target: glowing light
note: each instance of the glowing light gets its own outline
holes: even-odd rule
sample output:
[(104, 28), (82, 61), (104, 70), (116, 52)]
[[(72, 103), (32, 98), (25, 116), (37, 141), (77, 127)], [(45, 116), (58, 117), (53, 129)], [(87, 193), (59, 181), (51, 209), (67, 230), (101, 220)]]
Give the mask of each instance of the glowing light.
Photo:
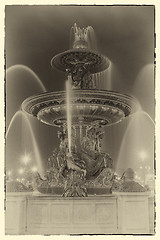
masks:
[(12, 171), (10, 169), (7, 174), (8, 174), (9, 177), (12, 173)]
[(24, 173), (24, 169), (22, 168), (21, 168), (18, 170), (19, 174), (23, 174)]
[(141, 169), (144, 167), (140, 166), (140, 170)]
[(24, 155), (21, 159), (21, 160), (25, 165), (31, 161), (30, 155)]
[(139, 151), (139, 156), (143, 162), (147, 157), (147, 155), (145, 151), (141, 151), (140, 153)]
[(35, 166), (34, 165), (31, 169), (32, 172), (36, 172), (37, 171), (37, 167)]

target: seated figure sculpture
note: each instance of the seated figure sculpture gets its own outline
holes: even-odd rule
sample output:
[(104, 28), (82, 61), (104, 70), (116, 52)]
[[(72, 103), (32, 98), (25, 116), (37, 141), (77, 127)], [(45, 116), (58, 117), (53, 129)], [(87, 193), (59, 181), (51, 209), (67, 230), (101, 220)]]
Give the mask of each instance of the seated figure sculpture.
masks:
[[(86, 172), (86, 179), (94, 178), (98, 176), (98, 175), (103, 169), (104, 168), (109, 167), (107, 168), (112, 168), (112, 163), (111, 159), (107, 153), (102, 153), (100, 150), (100, 139), (103, 132), (98, 129), (92, 127), (86, 131), (86, 136), (82, 138), (81, 148), (78, 152), (76, 146), (72, 144), (71, 152), (70, 154), (66, 153), (68, 152), (68, 142), (67, 133), (63, 132), (63, 137), (61, 137), (60, 150), (57, 156), (57, 160), (62, 163), (62, 161), (65, 162), (66, 166), (70, 164), (71, 165), (72, 163), (72, 168), (81, 168), (83, 172), (85, 168)], [(73, 133), (72, 140), (74, 144), (75, 140), (75, 138)]]
[(100, 141), (102, 138), (103, 132), (94, 128), (90, 128), (87, 132), (87, 136), (83, 139), (82, 143), (81, 158), (85, 161), (86, 165), (86, 169), (87, 173), (86, 178), (89, 179), (93, 179), (98, 176), (101, 171), (105, 168), (108, 167), (112, 168), (112, 163), (111, 159), (108, 154), (100, 152)]
[(100, 150), (101, 141), (103, 133), (100, 129), (92, 127), (86, 131), (86, 136), (82, 138), (81, 147), (77, 152), (77, 147), (75, 143), (76, 141), (76, 137), (73, 130), (72, 137), (72, 143), (71, 152), (68, 151), (68, 140), (67, 131), (60, 131), (58, 134), (60, 141), (59, 148), (54, 150), (52, 154), (48, 159), (48, 169), (46, 173), (46, 177), (45, 184), (48, 184), (48, 190), (50, 186), (57, 187), (64, 187), (63, 195), (64, 197), (73, 196), (87, 196), (87, 183), (88, 185), (92, 182), (92, 186), (106, 186), (106, 179), (107, 174), (111, 174), (112, 164), (112, 160), (107, 153), (102, 153)]

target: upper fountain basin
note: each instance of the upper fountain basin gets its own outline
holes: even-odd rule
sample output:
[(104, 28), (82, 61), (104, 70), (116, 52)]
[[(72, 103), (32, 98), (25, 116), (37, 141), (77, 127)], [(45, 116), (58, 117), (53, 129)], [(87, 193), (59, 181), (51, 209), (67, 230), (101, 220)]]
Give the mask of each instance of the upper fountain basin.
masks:
[[(111, 125), (119, 122), (128, 116), (136, 111), (137, 107), (137, 101), (133, 97), (115, 92), (111, 91), (103, 90), (81, 90), (73, 89), (71, 96), (71, 113), (72, 125), (80, 125), (78, 124), (87, 125)], [(28, 113), (36, 117), (42, 122), (49, 125), (56, 126), (61, 126), (66, 124), (66, 120), (67, 116), (66, 111), (66, 92), (61, 91), (59, 92), (50, 92), (30, 97), (25, 100), (22, 104), (22, 109)]]
[(93, 73), (97, 73), (103, 71), (109, 67), (109, 62), (108, 58), (98, 53), (87, 49), (81, 48), (75, 48), (77, 49), (72, 49), (59, 54), (52, 58), (51, 62), (51, 66), (56, 68), (62, 71), (71, 70), (73, 70), (74, 69), (76, 65), (82, 65), (84, 69), (85, 68), (87, 72)]

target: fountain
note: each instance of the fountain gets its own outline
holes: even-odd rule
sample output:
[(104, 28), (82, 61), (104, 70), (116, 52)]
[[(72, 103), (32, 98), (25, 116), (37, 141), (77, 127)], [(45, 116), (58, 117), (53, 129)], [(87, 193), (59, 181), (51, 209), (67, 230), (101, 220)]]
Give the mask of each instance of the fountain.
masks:
[(137, 103), (133, 97), (108, 90), (100, 90), (96, 80), (95, 75), (106, 71), (110, 64), (108, 58), (100, 54), (92, 49), (93, 44), (91, 44), (90, 37), (94, 30), (90, 27), (79, 29), (76, 24), (72, 27), (73, 37), (73, 44), (72, 49), (59, 54), (52, 58), (51, 63), (52, 66), (66, 73), (67, 77), (66, 84), (66, 94), (64, 91), (54, 92), (48, 92), (27, 98), (22, 104), (22, 110), (36, 117), (42, 122), (49, 125), (58, 127), (60, 129), (58, 134), (60, 141), (59, 149), (55, 149), (52, 155), (48, 160), (48, 170), (46, 176), (46, 181), (48, 185), (47, 189), (42, 188), (43, 182), (39, 174), (36, 177), (38, 190), (43, 193), (52, 192), (58, 187), (63, 196), (86, 196), (91, 193), (96, 194), (99, 189), (104, 193), (110, 193), (113, 181), (113, 161), (107, 152), (101, 152), (101, 143), (104, 133), (103, 128), (117, 123), (136, 111)]
[[(22, 102), (21, 110), (13, 118), (8, 128), (7, 135), (13, 122), (18, 114), (23, 115), (27, 124), (28, 122), (26, 115), (30, 114), (41, 122), (47, 125), (53, 126), (58, 128), (59, 146), (54, 149), (47, 162), (47, 169), (43, 173), (43, 178), (40, 169), (41, 166), (37, 165), (38, 171), (32, 172), (32, 193), (22, 184), (17, 185), (14, 181), (15, 186), (19, 191), (7, 193), (7, 202), (6, 206), (9, 206), (6, 213), (6, 232), (13, 234), (116, 234), (126, 234), (149, 233), (155, 231), (149, 227), (152, 227), (154, 222), (152, 213), (153, 209), (153, 200), (147, 192), (148, 189), (137, 182), (136, 174), (130, 165), (125, 165), (127, 169), (123, 169), (121, 176), (117, 174), (120, 167), (113, 160), (107, 152), (102, 149), (104, 133), (105, 128), (121, 122), (125, 124), (125, 119), (129, 116), (133, 114), (133, 118), (124, 135), (124, 141), (122, 139), (119, 157), (123, 161), (123, 153), (127, 152), (124, 146), (134, 118), (138, 112), (139, 108), (137, 100), (133, 97), (110, 90), (111, 86), (111, 82), (105, 84), (105, 79), (109, 69), (108, 76), (110, 81), (111, 75), (111, 66), (113, 67), (108, 58), (95, 51), (95, 40), (92, 44), (93, 29), (90, 27), (79, 29), (75, 23), (71, 30), (72, 35), (71, 38), (72, 48), (53, 57), (51, 61), (51, 66), (64, 72), (66, 77), (65, 81), (66, 91), (47, 92), (29, 97)], [(17, 218), (12, 222), (9, 217), (13, 215)], [(33, 133), (34, 147), (38, 152)], [(141, 158), (145, 158), (144, 152), (141, 152)], [(10, 189), (13, 189), (12, 183), (10, 181)], [(28, 129), (32, 132), (30, 125)], [(27, 192), (22, 194), (21, 191)], [(124, 158), (125, 161), (129, 159)]]

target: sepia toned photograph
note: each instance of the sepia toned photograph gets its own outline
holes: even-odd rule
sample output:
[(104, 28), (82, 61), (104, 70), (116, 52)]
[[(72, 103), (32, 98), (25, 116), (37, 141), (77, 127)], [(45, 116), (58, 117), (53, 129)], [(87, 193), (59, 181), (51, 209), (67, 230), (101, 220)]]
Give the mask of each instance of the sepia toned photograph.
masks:
[(156, 231), (155, 196), (155, 179), (156, 175), (155, 150), (155, 15), (155, 5), (5, 5), (5, 12), (5, 170), (5, 235), (133, 235), (154, 235)]

